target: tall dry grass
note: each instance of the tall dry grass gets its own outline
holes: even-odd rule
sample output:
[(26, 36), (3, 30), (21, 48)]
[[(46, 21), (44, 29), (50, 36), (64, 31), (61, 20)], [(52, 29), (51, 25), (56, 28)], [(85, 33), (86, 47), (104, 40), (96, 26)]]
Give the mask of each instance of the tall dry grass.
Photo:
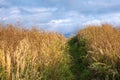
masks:
[(69, 69), (70, 67), (69, 62), (70, 64), (70, 59), (68, 53), (67, 55), (67, 50), (68, 46), (66, 45), (66, 41), (65, 37), (57, 33), (50, 32), (40, 31), (36, 29), (29, 30), (27, 29), (22, 29), (18, 28), (14, 25), (0, 25), (0, 79), (3, 80), (70, 80), (72, 77), (71, 71)]
[(119, 80), (120, 78), (120, 32), (119, 30), (114, 28), (110, 25), (106, 24), (104, 24), (100, 26), (89, 26), (84, 29), (79, 31), (77, 35), (78, 40), (81, 40), (79, 39), (84, 38), (86, 40), (87, 44), (86, 44), (88, 47), (88, 53), (87, 58), (90, 66), (89, 67), (93, 72), (94, 73), (90, 73), (94, 76), (95, 79), (95, 76), (97, 80)]

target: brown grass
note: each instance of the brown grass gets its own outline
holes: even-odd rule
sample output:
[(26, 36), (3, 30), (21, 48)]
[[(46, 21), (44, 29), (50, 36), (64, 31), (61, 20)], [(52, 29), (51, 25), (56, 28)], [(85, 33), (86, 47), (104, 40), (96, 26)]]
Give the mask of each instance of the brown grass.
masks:
[[(16, 28), (14, 25), (7, 25), (7, 27), (0, 25), (0, 65), (5, 72), (0, 72), (0, 78), (4, 80), (47, 80), (56, 80), (57, 78), (60, 80), (61, 80), (62, 77), (64, 77), (63, 73), (65, 68), (64, 68), (69, 62), (69, 57), (66, 50), (67, 50), (67, 45), (65, 45), (66, 41), (66, 39), (61, 35), (57, 33), (51, 32), (40, 31), (36, 29), (32, 29), (32, 30)], [(62, 71), (60, 66), (62, 66), (63, 64), (63, 71)], [(58, 73), (58, 70), (61, 70), (61, 72), (59, 71)], [(65, 74), (67, 74), (66, 71)], [(4, 73), (4, 77), (3, 75)]]
[(103, 72), (97, 72), (100, 73), (99, 75), (107, 76), (112, 74), (112, 80), (116, 80), (115, 77), (115, 76), (119, 75), (120, 71), (119, 72), (120, 68), (120, 64), (119, 66), (120, 62), (120, 34), (119, 30), (114, 28), (110, 25), (106, 24), (101, 25), (103, 26), (88, 26), (88, 27), (84, 29), (79, 31), (77, 35), (79, 40), (82, 37), (86, 40), (88, 48), (89, 48), (88, 53), (89, 53), (88, 56), (89, 61), (90, 65), (90, 68), (94, 69), (92, 70), (96, 70), (100, 71), (100, 66), (102, 66)]

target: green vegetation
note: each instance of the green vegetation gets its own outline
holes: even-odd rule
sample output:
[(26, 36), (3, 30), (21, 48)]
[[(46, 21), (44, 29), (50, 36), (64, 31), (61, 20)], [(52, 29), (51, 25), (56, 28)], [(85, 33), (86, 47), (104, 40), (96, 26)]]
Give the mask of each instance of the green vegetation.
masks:
[(120, 30), (116, 28), (114, 28), (110, 25), (106, 24), (99, 26), (89, 26), (81, 30), (74, 36), (70, 38), (66, 38), (62, 35), (57, 33), (51, 32), (47, 32), (39, 30), (34, 28), (30, 30), (29, 29), (25, 29), (17, 28), (20, 26), (10, 25), (0, 25), (0, 80), (120, 80)]
[(76, 35), (75, 37), (71, 38), (68, 42), (70, 49), (69, 47), (69, 52), (72, 57), (72, 69), (71, 67), (73, 74), (74, 72), (75, 78), (75, 80), (88, 80), (90, 74), (88, 66), (88, 63), (86, 58), (87, 54), (87, 48), (85, 40), (81, 38), (79, 42)]

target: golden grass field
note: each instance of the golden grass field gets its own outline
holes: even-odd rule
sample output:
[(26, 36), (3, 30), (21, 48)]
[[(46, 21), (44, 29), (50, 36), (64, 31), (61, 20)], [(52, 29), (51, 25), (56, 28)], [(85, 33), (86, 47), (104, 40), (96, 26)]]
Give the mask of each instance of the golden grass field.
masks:
[(106, 24), (104, 24), (100, 26), (88, 26), (84, 29), (79, 31), (77, 35), (79, 41), (81, 38), (81, 37), (85, 39), (86, 41), (88, 50), (86, 51), (88, 52), (87, 57), (89, 65), (89, 67), (92, 71), (93, 69), (93, 74), (91, 75), (98, 77), (97, 79), (100, 80), (119, 80), (120, 78), (120, 33), (119, 29), (111, 26), (112, 25)]
[[(0, 78), (3, 80), (49, 80), (57, 80), (57, 78), (59, 78), (58, 80), (63, 80), (60, 78), (64, 77), (65, 73), (67, 75), (71, 75), (70, 73), (65, 71), (64, 69), (70, 68), (67, 66), (69, 62), (69, 56), (66, 52), (67, 48), (66, 42), (66, 38), (60, 34), (52, 32), (39, 31), (36, 29), (35, 28), (31, 30), (26, 29), (22, 29), (18, 28), (13, 25), (7, 25), (7, 27), (3, 27), (3, 25), (1, 25), (0, 28), (0, 69)], [(66, 75), (66, 80), (67, 78), (68, 77)]]
[(120, 30), (116, 28), (115, 28), (108, 24), (104, 24), (100, 26), (96, 26), (92, 25), (78, 31), (78, 33), (74, 36), (70, 38), (66, 38), (61, 34), (56, 33), (54, 32), (50, 32), (42, 30), (39, 30), (35, 28), (31, 29), (20, 28), (19, 26), (11, 24), (5, 25), (1, 24), (0, 27), (0, 80), (120, 80)]

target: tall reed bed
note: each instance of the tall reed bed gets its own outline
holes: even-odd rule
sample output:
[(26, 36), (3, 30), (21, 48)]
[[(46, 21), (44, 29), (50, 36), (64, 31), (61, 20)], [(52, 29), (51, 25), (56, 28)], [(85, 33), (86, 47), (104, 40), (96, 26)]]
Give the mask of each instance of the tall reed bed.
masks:
[(18, 28), (14, 25), (0, 25), (0, 80), (70, 80), (73, 78), (72, 74), (70, 70), (70, 57), (68, 53), (68, 47), (66, 43), (66, 38), (60, 34), (51, 32), (39, 31), (41, 30), (34, 29), (30, 30), (26, 29), (22, 29)]
[(120, 32), (119, 30), (114, 28), (110, 25), (106, 24), (104, 24), (100, 26), (89, 26), (84, 29), (79, 31), (77, 35), (77, 37), (80, 43), (80, 40), (84, 38), (85, 42), (86, 40), (86, 45), (88, 49), (87, 52), (86, 58), (87, 58), (89, 64), (89, 68), (91, 72), (91, 79), (94, 78), (96, 80), (119, 80), (120, 78)]

